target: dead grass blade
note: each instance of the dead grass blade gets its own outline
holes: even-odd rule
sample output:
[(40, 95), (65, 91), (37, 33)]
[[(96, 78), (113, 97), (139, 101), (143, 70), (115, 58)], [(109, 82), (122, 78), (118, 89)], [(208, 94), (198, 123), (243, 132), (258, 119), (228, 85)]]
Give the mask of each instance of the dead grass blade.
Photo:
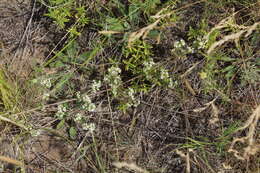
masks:
[(184, 152), (183, 152), (177, 149), (176, 151), (176, 155), (177, 154), (186, 161), (186, 173), (190, 173), (191, 171), (190, 159), (189, 150), (186, 155)]
[(196, 93), (192, 87), (190, 83), (187, 79), (184, 79), (184, 83), (189, 92), (194, 96), (196, 95)]
[(220, 40), (212, 44), (209, 48), (207, 52), (207, 54), (209, 54), (218, 47), (222, 45), (226, 42), (239, 39), (242, 35), (242, 34), (246, 33), (245, 36), (246, 37), (247, 37), (255, 30), (256, 30), (257, 27), (260, 23), (260, 22), (256, 22), (258, 23), (254, 23), (253, 25), (249, 26), (244, 29), (240, 30), (240, 31), (233, 34), (227, 35), (225, 36)]
[(208, 103), (206, 103), (204, 107), (193, 109), (193, 111), (199, 113), (197, 112), (201, 112), (205, 110), (209, 107), (211, 106), (211, 118), (209, 120), (209, 124), (214, 125), (219, 121), (219, 116), (218, 116), (220, 112), (216, 105), (214, 103), (216, 99), (215, 97), (215, 99), (211, 101)]
[(148, 171), (142, 168), (140, 168), (140, 167), (133, 163), (121, 162), (114, 162), (113, 165), (118, 168), (120, 169), (124, 167), (140, 173), (149, 173)]
[(212, 113), (211, 117), (209, 121), (209, 124), (213, 124), (212, 125), (216, 124), (219, 120), (219, 115), (218, 117), (219, 113), (219, 110), (215, 104), (214, 105), (214, 101), (211, 105), (212, 109)]
[(110, 30), (105, 30), (97, 32), (100, 34), (105, 34), (103, 35), (110, 34), (121, 34), (124, 32)]
[(8, 157), (2, 156), (0, 156), (0, 160), (4, 162), (5, 162), (18, 166), (23, 167), (23, 163), (19, 161)]
[(22, 124), (16, 122), (8, 118), (4, 117), (0, 115), (0, 121), (4, 121), (12, 124), (26, 130), (27, 132), (28, 128)]
[(162, 19), (157, 19), (155, 22), (135, 32), (133, 32), (129, 35), (128, 44), (129, 48), (131, 46), (131, 42), (132, 43), (136, 40), (141, 39), (139, 38), (144, 38), (142, 39), (146, 38), (150, 31), (155, 28), (160, 21)]
[[(237, 159), (242, 160), (247, 160), (250, 158), (248, 157), (256, 154), (256, 153), (260, 151), (260, 144), (257, 144), (254, 137), (255, 135), (256, 127), (260, 117), (260, 105), (258, 105), (258, 106), (251, 115), (248, 119), (243, 126), (237, 129), (236, 132), (248, 129), (247, 135), (244, 137), (239, 138), (235, 138), (232, 142), (228, 152), (232, 152)], [(237, 142), (247, 144), (247, 147), (244, 148), (244, 151), (239, 151), (235, 149), (234, 148), (234, 147)]]
[(193, 113), (194, 112), (198, 113), (203, 111), (207, 109), (208, 107), (214, 103), (217, 98), (215, 98), (215, 99), (205, 104), (204, 105), (206, 106), (199, 108), (193, 109)]
[(169, 6), (166, 7), (161, 10), (156, 14), (153, 16), (150, 17), (156, 19), (155, 22), (154, 22), (143, 28), (142, 28), (139, 30), (135, 32), (133, 32), (129, 35), (128, 42), (128, 47), (130, 47), (133, 42), (141, 38), (144, 39), (146, 38), (150, 31), (154, 29), (162, 19), (169, 17), (175, 12), (174, 10), (165, 14), (162, 14), (169, 8), (171, 7)]

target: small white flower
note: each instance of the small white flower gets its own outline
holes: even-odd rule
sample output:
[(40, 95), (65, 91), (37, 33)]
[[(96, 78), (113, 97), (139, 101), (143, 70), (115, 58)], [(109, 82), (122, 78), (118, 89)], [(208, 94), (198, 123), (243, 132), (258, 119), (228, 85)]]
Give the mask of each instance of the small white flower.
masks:
[(66, 108), (61, 104), (59, 105), (58, 106), (58, 112), (65, 112), (66, 110)]
[(95, 104), (93, 104), (90, 98), (87, 94), (81, 95), (77, 93), (77, 98), (79, 98), (79, 101), (82, 102), (83, 102), (82, 109), (89, 111), (95, 111), (96, 107)]
[(92, 111), (91, 112), (95, 111), (96, 107), (97, 106), (93, 103), (90, 103), (88, 106), (88, 111)]
[(95, 131), (96, 127), (94, 123), (84, 123), (82, 126), (83, 130), (90, 131), (88, 132), (93, 133)]
[(112, 85), (119, 86), (121, 84), (121, 80), (120, 76), (116, 76), (112, 82), (111, 80)]
[(186, 46), (186, 42), (182, 39), (181, 39), (178, 41), (174, 42), (174, 47), (177, 48), (181, 48)]
[(57, 107), (58, 110), (55, 115), (57, 118), (62, 119), (65, 117), (67, 109), (66, 106), (65, 106), (62, 104), (58, 105), (58, 109)]
[(31, 130), (30, 132), (33, 137), (37, 137), (37, 136), (41, 135), (41, 130)]
[(128, 91), (129, 95), (133, 95), (135, 92), (133, 88), (128, 88)]
[(112, 67), (108, 69), (108, 74), (105, 75), (104, 80), (104, 81), (108, 83), (111, 88), (113, 95), (116, 96), (117, 94), (118, 89), (122, 82), (120, 75), (121, 71), (121, 69), (117, 67), (112, 66)]
[(139, 105), (140, 105), (140, 100), (139, 99), (135, 99), (133, 103), (133, 106), (136, 107)]
[(183, 48), (186, 44), (186, 43), (182, 38), (180, 41), (180, 44)]
[(117, 67), (113, 66), (112, 67), (108, 69), (108, 71), (110, 74), (115, 76), (121, 73), (121, 69)]
[(133, 88), (128, 88), (127, 95), (128, 95), (130, 100), (129, 101), (126, 105), (127, 109), (128, 108), (132, 106), (136, 107), (140, 104), (140, 100), (136, 98), (135, 99), (134, 93), (135, 95), (135, 92)]
[(143, 71), (145, 74), (147, 79), (152, 79), (152, 75), (153, 77), (152, 72), (151, 70), (154, 68), (155, 64), (153, 60), (151, 59), (149, 59), (143, 63), (144, 66)]
[(54, 115), (59, 119), (63, 119), (65, 117), (65, 113), (63, 112), (58, 112)]
[(118, 93), (117, 90), (118, 92), (118, 87), (116, 87), (112, 86), (112, 94), (115, 96), (119, 95), (118, 94)]
[(180, 48), (181, 46), (177, 40), (175, 43), (174, 41), (174, 48)]
[(74, 121), (77, 122), (81, 122), (83, 118), (81, 114), (79, 113), (78, 112), (75, 116)]
[(153, 68), (155, 64), (152, 59), (148, 59), (150, 60), (144, 62), (144, 72), (148, 72)]
[(194, 53), (195, 51), (193, 50), (195, 49), (191, 47), (187, 47), (189, 53)]
[(198, 49), (204, 49), (206, 47), (207, 41), (205, 38), (199, 37), (198, 37), (196, 41), (193, 42), (198, 45)]
[(160, 78), (161, 80), (165, 80), (169, 78), (169, 74), (168, 71), (164, 70), (166, 69), (161, 69)]
[(82, 97), (82, 101), (88, 104), (92, 102), (91, 101), (90, 97), (86, 94), (85, 93)]
[(50, 93), (44, 93), (42, 97), (43, 100), (48, 100), (50, 96)]
[(51, 79), (49, 78), (43, 78), (40, 82), (40, 84), (46, 87), (47, 88), (51, 88), (52, 83), (51, 85)]
[(79, 101), (81, 101), (81, 97), (80, 92), (76, 92), (76, 96)]
[(92, 112), (95, 111), (96, 107), (95, 104), (91, 103), (86, 103), (82, 105), (82, 109)]
[(135, 93), (133, 88), (128, 88), (128, 96), (133, 100), (135, 100), (134, 96), (134, 92)]
[(105, 75), (104, 80), (105, 82), (109, 82), (109, 76), (107, 75)]
[(174, 84), (172, 79), (170, 77), (168, 87), (173, 89), (175, 84)]
[(93, 92), (95, 93), (100, 90), (101, 85), (101, 81), (97, 81), (95, 80), (92, 85), (91, 87)]

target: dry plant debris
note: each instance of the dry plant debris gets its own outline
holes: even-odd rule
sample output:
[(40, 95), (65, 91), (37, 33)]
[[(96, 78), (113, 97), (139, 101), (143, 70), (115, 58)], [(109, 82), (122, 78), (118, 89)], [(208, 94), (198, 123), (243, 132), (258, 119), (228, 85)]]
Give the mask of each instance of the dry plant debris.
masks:
[[(237, 40), (244, 34), (245, 34), (245, 38), (249, 36), (254, 30), (256, 30), (257, 27), (260, 23), (260, 22), (257, 22), (250, 26), (244, 27), (243, 28), (243, 29), (235, 33), (233, 33), (229, 35), (224, 36), (221, 40), (218, 41), (211, 45), (207, 51), (207, 54), (209, 54), (213, 52), (213, 50), (227, 42), (234, 40), (236, 41)], [(221, 25), (218, 27), (212, 29), (216, 29), (225, 28), (223, 27), (227, 24), (222, 22), (221, 21)]]
[(143, 173), (150, 173), (146, 170), (141, 168), (135, 164), (134, 163), (120, 162), (114, 162), (113, 165), (118, 168), (120, 169), (124, 168), (124, 167), (134, 171), (136, 172)]
[[(237, 159), (242, 160), (248, 160), (250, 156), (252, 156), (256, 154), (260, 151), (260, 145), (258, 140), (257, 139), (259, 136), (259, 134), (257, 134), (257, 126), (259, 122), (260, 114), (260, 105), (258, 105), (257, 108), (256, 108), (248, 119), (243, 126), (237, 129), (236, 132), (242, 131), (246, 129), (248, 129), (248, 131), (245, 137), (241, 137), (235, 138), (232, 142), (230, 147), (228, 151), (232, 153), (236, 156)], [(247, 147), (243, 148), (244, 151), (242, 152), (235, 149), (235, 146), (237, 142), (243, 143), (247, 145)]]

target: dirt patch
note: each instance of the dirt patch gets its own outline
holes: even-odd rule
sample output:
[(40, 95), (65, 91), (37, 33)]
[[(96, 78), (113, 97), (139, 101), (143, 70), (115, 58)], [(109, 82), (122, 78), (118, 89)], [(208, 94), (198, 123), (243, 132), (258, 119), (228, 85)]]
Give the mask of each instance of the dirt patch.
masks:
[(0, 18), (0, 29), (1, 57), (0, 64), (4, 65), (8, 65), (8, 70), (18, 76), (27, 78), (32, 69), (32, 66), (36, 64), (41, 62), (49, 48), (50, 40), (47, 36), (47, 30), (45, 30), (41, 21), (37, 21), (36, 17), (40, 14), (39, 7), (38, 8), (36, 1), (23, 1), (21, 2), (14, 0), (10, 1), (1, 1), (0, 4), (1, 15)]

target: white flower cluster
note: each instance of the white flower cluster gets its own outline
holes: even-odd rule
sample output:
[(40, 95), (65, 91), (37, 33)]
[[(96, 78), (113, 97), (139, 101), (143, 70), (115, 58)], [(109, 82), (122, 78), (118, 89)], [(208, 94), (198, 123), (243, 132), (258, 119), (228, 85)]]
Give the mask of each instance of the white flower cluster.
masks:
[(67, 110), (66, 106), (62, 104), (60, 104), (59, 106), (58, 104), (58, 109), (55, 115), (58, 119), (62, 119), (65, 118), (65, 117)]
[(130, 99), (131, 100), (127, 103), (127, 107), (131, 107), (132, 106), (136, 107), (140, 104), (140, 100), (135, 98), (134, 93), (135, 95), (135, 92), (133, 88), (128, 88), (127, 93), (127, 94)]
[(89, 96), (86, 94), (81, 95), (78, 91), (76, 94), (78, 101), (79, 101), (83, 103), (82, 108), (83, 109), (91, 112), (94, 111), (95, 111), (96, 107), (97, 106), (93, 103), (92, 102)]
[(160, 70), (160, 79), (166, 83), (168, 84), (166, 85), (170, 88), (174, 88), (175, 85), (172, 79), (169, 74), (169, 73), (166, 69), (162, 68)]
[(82, 126), (83, 130), (90, 131), (88, 132), (93, 133), (95, 131), (96, 127), (94, 123), (84, 123)]
[[(171, 77), (170, 77), (169, 73), (166, 69), (162, 68), (156, 69), (154, 68), (156, 64), (153, 60), (153, 58), (152, 60), (151, 58), (146, 61), (145, 60), (143, 64), (144, 66), (143, 71), (145, 74), (147, 79), (152, 81), (157, 80), (158, 80), (153, 77), (158, 74), (161, 76), (159, 76), (159, 80), (164, 81), (163, 82), (165, 85), (166, 83), (169, 88), (173, 88), (174, 86), (174, 84)], [(183, 44), (185, 43), (184, 40), (179, 42), (181, 43), (179, 44)]]
[(46, 92), (44, 92), (42, 98), (44, 100), (48, 100), (50, 96), (50, 93)]
[(74, 118), (74, 121), (78, 123), (82, 122), (83, 118), (82, 114), (78, 113), (77, 113)]
[(177, 50), (182, 52), (180, 53), (194, 53), (195, 51), (193, 50), (195, 49), (187, 45), (185, 41), (183, 39), (179, 39), (181, 40), (174, 42), (174, 49), (178, 49)]
[(206, 39), (202, 37), (198, 37), (197, 40), (195, 40), (193, 44), (197, 45), (198, 49), (205, 49), (206, 48), (207, 40)]
[(118, 88), (122, 83), (121, 76), (120, 78), (121, 69), (117, 67), (113, 66), (112, 67), (108, 69), (108, 74), (104, 76), (104, 81), (108, 83), (112, 90), (113, 95), (116, 96), (118, 95)]
[(50, 96), (49, 89), (50, 89), (52, 85), (51, 80), (51, 78), (44, 78), (44, 77), (40, 79), (36, 79), (32, 80), (33, 83), (37, 83), (44, 87), (44, 92), (42, 98), (44, 100), (48, 100)]
[(98, 81), (94, 80), (92, 85), (91, 88), (93, 93), (95, 93), (100, 90), (101, 85), (101, 81)]
[(152, 60), (154, 59), (149, 58), (148, 60), (143, 62), (144, 67), (143, 70), (143, 71), (146, 75), (147, 79), (151, 79), (152, 77), (151, 72), (153, 68), (155, 65), (154, 61)]
[(32, 130), (34, 129), (30, 130), (30, 132), (31, 136), (36, 137), (40, 135), (41, 135), (41, 130)]
[(43, 78), (40, 80), (40, 84), (45, 87), (47, 88), (51, 88), (52, 84), (51, 83), (51, 79), (49, 78)]
[(168, 71), (162, 68), (161, 67), (160, 74), (160, 79), (162, 80), (166, 80), (170, 78), (169, 75)]
[(174, 47), (177, 48), (181, 48), (186, 46), (186, 42), (182, 39), (181, 39), (178, 41), (174, 42)]
[(77, 113), (74, 118), (74, 120), (75, 122), (80, 124), (82, 125), (82, 129), (86, 131), (90, 131), (88, 132), (93, 133), (95, 131), (96, 127), (94, 123), (88, 123), (86, 119), (86, 118), (83, 117), (81, 113)]
[(145, 60), (143, 64), (144, 64), (144, 69), (145, 73), (147, 71), (153, 70), (151, 69), (153, 68), (155, 64), (153, 60), (154, 59), (149, 58), (146, 62)]

